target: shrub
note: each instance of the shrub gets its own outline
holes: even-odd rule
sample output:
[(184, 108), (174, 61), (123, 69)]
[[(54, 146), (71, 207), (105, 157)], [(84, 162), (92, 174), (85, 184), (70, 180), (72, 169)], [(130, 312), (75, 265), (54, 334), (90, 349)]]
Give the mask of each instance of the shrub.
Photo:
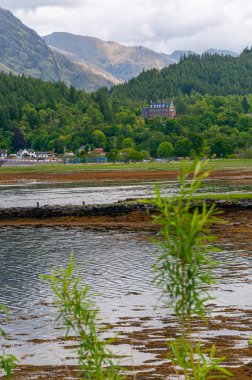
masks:
[[(159, 244), (162, 248), (162, 253), (158, 258), (154, 266), (155, 276), (155, 282), (162, 290), (163, 296), (168, 304), (173, 308), (181, 329), (181, 336), (169, 344), (170, 348), (169, 358), (175, 366), (182, 371), (186, 380), (203, 380), (215, 378), (221, 379), (231, 376), (230, 372), (221, 366), (223, 358), (215, 358), (216, 349), (214, 344), (210, 350), (205, 349), (201, 342), (194, 342), (192, 335), (192, 317), (197, 316), (206, 321), (206, 316), (210, 313), (207, 304), (211, 297), (207, 288), (212, 285), (214, 281), (212, 269), (217, 263), (209, 258), (208, 252), (213, 250), (212, 242), (215, 238), (209, 231), (209, 225), (218, 221), (217, 212), (213, 204), (209, 209), (204, 201), (201, 208), (192, 208), (194, 194), (200, 186), (203, 179), (207, 177), (208, 173), (203, 171), (206, 164), (195, 161), (192, 166), (183, 166), (183, 171), (179, 178), (180, 186), (180, 193), (173, 198), (162, 198), (157, 187), (156, 198), (153, 202), (158, 210), (158, 214), (155, 218), (155, 222), (161, 226)], [(192, 180), (188, 182), (189, 176), (192, 172)]]

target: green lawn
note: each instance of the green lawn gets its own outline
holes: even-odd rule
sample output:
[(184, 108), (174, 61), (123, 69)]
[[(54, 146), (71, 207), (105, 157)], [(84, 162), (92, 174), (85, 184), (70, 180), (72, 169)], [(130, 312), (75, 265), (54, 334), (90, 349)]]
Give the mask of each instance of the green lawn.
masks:
[(237, 193), (219, 194), (213, 193), (200, 195), (196, 195), (194, 199), (197, 201), (200, 201), (208, 199), (213, 200), (221, 200), (230, 201), (234, 203), (238, 202), (240, 200), (247, 200), (245, 199), (251, 200), (252, 198), (252, 192), (250, 193)]
[[(149, 163), (123, 164), (88, 164), (66, 165), (57, 163), (49, 164), (42, 164), (26, 166), (22, 166), (0, 167), (0, 173), (24, 173), (28, 172), (35, 173), (41, 173), (45, 172), (50, 173), (56, 173), (90, 171), (160, 171), (179, 171), (181, 167), (181, 162), (147, 162)], [(252, 159), (223, 159), (221, 160), (210, 160), (207, 166), (207, 169), (212, 170), (252, 170)]]

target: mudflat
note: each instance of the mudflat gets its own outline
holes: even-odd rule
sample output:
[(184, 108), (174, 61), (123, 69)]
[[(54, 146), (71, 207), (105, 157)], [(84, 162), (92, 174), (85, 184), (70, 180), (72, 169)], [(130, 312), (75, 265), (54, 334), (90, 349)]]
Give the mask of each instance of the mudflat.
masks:
[[(49, 183), (72, 182), (79, 182), (96, 183), (100, 184), (105, 183), (126, 183), (150, 181), (172, 180), (176, 180), (180, 172), (181, 171), (134, 171), (110, 170), (108, 171), (105, 170), (101, 171), (91, 171), (57, 172), (14, 172), (0, 172), (0, 184), (11, 184), (23, 182), (33, 181)], [(237, 179), (244, 180), (252, 179), (252, 167), (251, 170), (221, 170), (210, 172), (210, 178), (221, 179)]]

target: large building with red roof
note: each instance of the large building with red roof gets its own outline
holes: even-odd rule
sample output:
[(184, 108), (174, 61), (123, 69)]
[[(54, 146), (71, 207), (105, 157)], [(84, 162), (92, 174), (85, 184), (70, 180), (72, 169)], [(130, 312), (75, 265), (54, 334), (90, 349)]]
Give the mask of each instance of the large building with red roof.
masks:
[(141, 115), (144, 120), (160, 116), (171, 118), (177, 117), (176, 116), (176, 110), (174, 105), (172, 99), (170, 101), (156, 102), (151, 102), (149, 106), (147, 107), (143, 107), (141, 111)]

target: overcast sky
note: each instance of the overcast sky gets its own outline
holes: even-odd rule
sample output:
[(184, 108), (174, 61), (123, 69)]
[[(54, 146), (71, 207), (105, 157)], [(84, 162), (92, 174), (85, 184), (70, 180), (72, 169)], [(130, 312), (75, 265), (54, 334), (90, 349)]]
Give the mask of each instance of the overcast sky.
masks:
[(239, 52), (245, 47), (252, 45), (252, 0), (246, 0), (0, 0), (0, 6), (13, 12), (22, 22), (36, 31), (41, 35), (49, 34), (55, 31), (64, 31), (76, 34), (94, 36), (106, 40), (110, 40), (129, 45), (143, 45), (160, 52), (169, 53), (177, 49), (188, 49), (200, 52), (212, 47), (219, 49), (227, 49)]

